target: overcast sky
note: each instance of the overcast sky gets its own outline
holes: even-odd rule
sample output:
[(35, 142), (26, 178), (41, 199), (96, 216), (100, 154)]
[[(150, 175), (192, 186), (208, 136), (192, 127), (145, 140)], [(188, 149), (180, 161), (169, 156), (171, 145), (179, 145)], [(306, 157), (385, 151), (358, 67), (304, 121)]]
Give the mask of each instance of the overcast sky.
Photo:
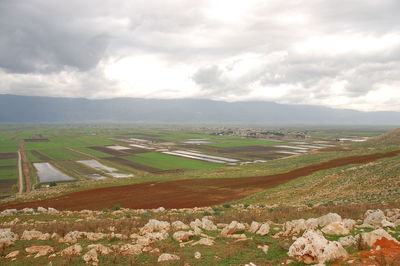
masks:
[(164, 98), (204, 98), (227, 101), (264, 100), (282, 103), (322, 105), (337, 108), (348, 108), (360, 110), (400, 110), (400, 0), (268, 0), (259, 1), (229, 0), (67, 0), (0, 0), (0, 93), (28, 95), (100, 98), (123, 97)]

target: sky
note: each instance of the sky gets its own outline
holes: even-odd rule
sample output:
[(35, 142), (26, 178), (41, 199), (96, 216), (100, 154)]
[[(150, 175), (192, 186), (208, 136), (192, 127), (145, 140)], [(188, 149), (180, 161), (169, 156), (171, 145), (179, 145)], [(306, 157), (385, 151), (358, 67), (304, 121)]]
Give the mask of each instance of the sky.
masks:
[(77, 0), (0, 0), (0, 94), (97, 98), (129, 97), (170, 99), (175, 98), (200, 98), (227, 101), (239, 101), (262, 100), (288, 104), (307, 104), (367, 111), (390, 110), (400, 111), (400, 0), (247, 0)]

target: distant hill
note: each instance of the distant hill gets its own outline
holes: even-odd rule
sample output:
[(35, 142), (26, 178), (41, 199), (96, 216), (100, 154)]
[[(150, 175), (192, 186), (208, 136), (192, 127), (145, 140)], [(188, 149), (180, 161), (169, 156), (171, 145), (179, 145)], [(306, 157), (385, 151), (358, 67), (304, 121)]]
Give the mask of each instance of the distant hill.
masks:
[(201, 99), (174, 99), (170, 100), (127, 98), (101, 99), (96, 100), (79, 98), (61, 98), (7, 95), (0, 95), (0, 123), (228, 123), (251, 124), (259, 123), (268, 124), (304, 124), (335, 125), (395, 125), (400, 124), (400, 112), (364, 112), (342, 109), (334, 109), (318, 106), (277, 104), (272, 102), (258, 101), (236, 102), (232, 103)]

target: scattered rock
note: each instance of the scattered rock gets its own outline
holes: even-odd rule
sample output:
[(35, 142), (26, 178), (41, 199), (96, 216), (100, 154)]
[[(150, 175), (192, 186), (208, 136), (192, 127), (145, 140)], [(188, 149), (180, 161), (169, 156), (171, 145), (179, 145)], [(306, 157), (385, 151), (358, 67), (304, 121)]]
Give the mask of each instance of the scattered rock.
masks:
[(327, 214), (318, 218), (318, 225), (321, 226), (325, 226), (331, 223), (336, 222), (341, 222), (342, 220), (341, 216), (335, 213), (331, 213)]
[(173, 234), (172, 238), (177, 241), (180, 242), (189, 240), (191, 237), (195, 236), (195, 233), (192, 231), (178, 231)]
[(180, 260), (180, 257), (176, 255), (172, 254), (165, 253), (161, 254), (158, 258), (158, 262), (166, 262), (171, 261)]
[(256, 233), (257, 234), (263, 236), (267, 235), (269, 233), (270, 229), (270, 227), (268, 223), (265, 223), (261, 225), (259, 229)]
[(18, 256), (20, 253), (20, 251), (18, 250), (14, 251), (13, 251), (9, 253), (4, 257), (7, 259), (14, 258)]
[(99, 253), (102, 255), (108, 255), (112, 253), (112, 250), (109, 248), (101, 244), (90, 244), (92, 245), (88, 245), (89, 250), (90, 249), (94, 249)]
[(236, 232), (245, 230), (245, 226), (242, 224), (236, 221), (232, 221), (229, 225), (224, 228), (223, 229), (221, 233), (222, 236), (226, 236), (228, 235), (235, 234)]
[(187, 225), (180, 221), (174, 221), (171, 225), (174, 231), (175, 230), (188, 230), (190, 227)]
[(42, 213), (46, 213), (48, 210), (47, 209), (42, 207), (38, 207), (37, 210), (37, 212)]
[(364, 247), (372, 247), (376, 241), (382, 239), (382, 238), (386, 238), (388, 240), (394, 241), (398, 243), (400, 243), (382, 228), (370, 232), (364, 233), (361, 234), (361, 245)]
[(121, 254), (128, 255), (137, 255), (142, 253), (143, 246), (138, 244), (133, 245), (131, 244), (125, 244), (120, 247), (120, 250)]
[(154, 219), (150, 219), (148, 223), (143, 227), (140, 230), (140, 234), (143, 235), (154, 232), (169, 232), (171, 226), (169, 222), (163, 221), (159, 221)]
[(366, 226), (377, 227), (381, 226), (381, 223), (386, 217), (383, 211), (379, 209), (377, 210), (367, 210), (364, 216), (363, 226)]
[(268, 253), (269, 247), (268, 245), (264, 245), (262, 246), (260, 245), (256, 248), (261, 249), (266, 255)]
[(60, 254), (62, 256), (77, 256), (81, 255), (82, 249), (81, 245), (79, 244), (75, 244), (75, 245), (68, 247), (61, 251)]
[(96, 249), (92, 248), (94, 249), (90, 249), (87, 253), (82, 256), (83, 260), (87, 263), (92, 263), (92, 265), (98, 265), (99, 261), (98, 256), (97, 258), (97, 253)]
[(33, 246), (25, 248), (25, 250), (26, 252), (31, 254), (35, 253), (37, 255), (34, 257), (46, 256), (54, 251), (53, 247), (46, 245), (42, 245), (44, 246)]
[(345, 226), (343, 222), (332, 222), (324, 227), (321, 231), (326, 234), (329, 235), (346, 235), (350, 233), (350, 230)]
[(3, 246), (7, 246), (11, 245), (18, 239), (18, 235), (12, 232), (10, 228), (4, 228), (0, 229), (0, 247)]
[(203, 217), (201, 221), (201, 227), (205, 230), (212, 231), (217, 230), (217, 226), (210, 220), (207, 217)]
[(255, 234), (258, 230), (260, 228), (261, 224), (255, 221), (253, 221), (250, 226), (249, 230), (248, 231), (253, 234)]
[(201, 254), (200, 252), (196, 251), (194, 254), (194, 258), (196, 259), (200, 259), (202, 255)]
[(329, 241), (325, 239), (320, 231), (311, 230), (307, 230), (303, 235), (303, 236), (299, 238), (290, 246), (288, 254), (291, 257), (293, 257), (307, 264), (313, 264), (324, 263), (332, 260), (341, 259), (345, 259), (349, 256), (347, 252), (342, 246), (339, 242), (333, 241)]
[(47, 240), (51, 237), (49, 233), (45, 233), (45, 234), (39, 231), (33, 230), (30, 231), (26, 230), (22, 233), (21, 240), (30, 240), (34, 239), (39, 240)]
[(353, 236), (349, 235), (351, 236), (347, 236), (339, 238), (339, 243), (343, 246), (356, 246), (360, 240), (360, 235)]
[(197, 245), (202, 245), (211, 246), (215, 244), (215, 241), (211, 239), (207, 238), (201, 238), (200, 240), (195, 242), (190, 245), (194, 246)]

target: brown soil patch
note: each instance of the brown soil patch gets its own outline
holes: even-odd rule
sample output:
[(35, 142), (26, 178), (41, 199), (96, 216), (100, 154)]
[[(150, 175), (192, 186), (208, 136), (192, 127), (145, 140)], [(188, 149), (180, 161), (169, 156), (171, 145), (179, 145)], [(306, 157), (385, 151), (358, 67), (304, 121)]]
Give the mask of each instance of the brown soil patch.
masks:
[(130, 154), (121, 150), (116, 150), (112, 149), (102, 146), (92, 146), (88, 148), (90, 148), (104, 153), (106, 153), (115, 156), (125, 156), (130, 155)]
[[(400, 265), (400, 244), (393, 241), (385, 238), (376, 241), (373, 246), (371, 251), (364, 251), (359, 254), (359, 258), (361, 261), (358, 265), (396, 265)], [(379, 245), (380, 249), (376, 250)]]
[(0, 153), (0, 159), (13, 159), (18, 157), (17, 153), (15, 152), (8, 152), (6, 153)]
[(19, 152), (21, 156), (21, 162), (23, 175), (25, 182), (25, 189), (26, 193), (29, 193), (31, 190), (31, 185), (30, 170), (29, 166), (30, 164), (25, 151), (24, 140), (20, 140), (19, 143)]
[(272, 175), (242, 178), (198, 179), (192, 179), (162, 182), (146, 183), (122, 186), (100, 188), (76, 192), (54, 198), (31, 202), (0, 206), (0, 210), (11, 208), (21, 209), (27, 207), (52, 207), (62, 210), (71, 210), (94, 209), (111, 208), (117, 204), (129, 208), (156, 208), (162, 206), (166, 208), (178, 208), (208, 206), (236, 200), (240, 199), (251, 194), (265, 190), (287, 182), (298, 177), (309, 175), (317, 171), (353, 164), (367, 163), (379, 159), (387, 157), (392, 157), (400, 154), (400, 150), (391, 152), (366, 155), (354, 156), (336, 159), (329, 161), (296, 169), (286, 173)]
[(24, 139), (25, 142), (49, 142), (49, 139), (43, 138), (37, 138), (33, 139)]

